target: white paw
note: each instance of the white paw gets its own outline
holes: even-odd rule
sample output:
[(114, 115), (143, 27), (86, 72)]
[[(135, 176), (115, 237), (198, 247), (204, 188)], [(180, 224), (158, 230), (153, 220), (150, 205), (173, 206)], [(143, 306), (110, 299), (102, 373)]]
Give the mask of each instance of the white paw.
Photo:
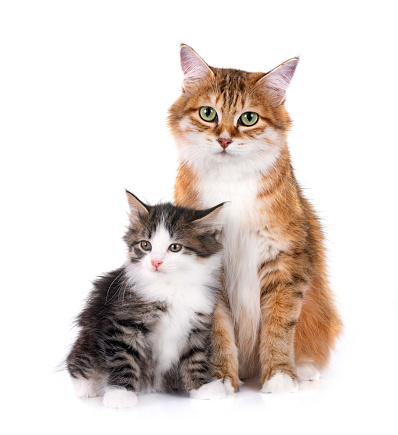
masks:
[(221, 378), (220, 380), (213, 381), (209, 383), (202, 385), (199, 389), (190, 391), (190, 397), (194, 399), (208, 400), (213, 399), (219, 399), (224, 397), (227, 395), (227, 391)]
[(126, 390), (127, 389), (121, 388), (110, 387), (106, 389), (103, 401), (104, 406), (111, 408), (129, 408), (134, 407), (137, 402), (137, 396), (134, 392)]
[(82, 398), (99, 397), (103, 392), (102, 385), (95, 381), (82, 378), (77, 379), (72, 377), (72, 383), (74, 387), (75, 391), (77, 397)]
[(266, 393), (281, 393), (296, 392), (298, 389), (298, 383), (287, 374), (281, 372), (277, 372), (272, 378), (265, 382), (261, 391), (261, 392)]
[(228, 379), (224, 379), (224, 387), (228, 395), (231, 395), (235, 393), (235, 390), (231, 383), (230, 379), (226, 378)]
[(309, 363), (297, 364), (296, 367), (296, 373), (300, 381), (317, 381), (319, 380), (321, 376), (319, 371), (315, 365), (314, 363), (308, 362)]

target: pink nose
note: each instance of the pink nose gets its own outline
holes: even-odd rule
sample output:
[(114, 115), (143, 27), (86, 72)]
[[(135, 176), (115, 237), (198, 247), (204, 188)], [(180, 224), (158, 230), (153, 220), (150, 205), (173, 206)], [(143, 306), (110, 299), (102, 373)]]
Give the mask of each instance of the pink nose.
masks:
[(222, 148), (225, 149), (232, 143), (232, 140), (229, 138), (221, 138), (217, 139), (217, 140)]
[(152, 265), (157, 269), (162, 263), (162, 261), (156, 260), (151, 260)]

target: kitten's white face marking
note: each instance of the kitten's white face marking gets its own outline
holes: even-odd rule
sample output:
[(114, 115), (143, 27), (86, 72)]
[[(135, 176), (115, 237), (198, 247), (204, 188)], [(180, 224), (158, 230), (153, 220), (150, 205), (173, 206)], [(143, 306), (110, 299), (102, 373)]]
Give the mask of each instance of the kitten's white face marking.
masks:
[[(166, 228), (162, 225), (157, 230), (154, 235), (150, 240), (152, 247), (151, 251), (146, 254), (142, 261), (143, 267), (150, 272), (166, 273), (172, 271), (178, 263), (179, 255), (182, 252), (172, 253), (169, 251), (169, 247), (173, 242)], [(159, 264), (157, 268), (155, 264)]]
[(195, 273), (195, 269), (197, 268), (199, 261), (194, 255), (187, 255), (184, 251), (184, 245), (179, 252), (173, 252), (169, 249), (172, 244), (181, 244), (181, 241), (171, 237), (169, 231), (165, 228), (164, 224), (160, 224), (149, 240), (152, 246), (151, 251), (145, 253), (144, 257), (135, 265), (140, 269), (140, 276), (151, 281), (162, 280), (176, 279), (176, 275), (183, 273), (184, 274), (191, 272)]

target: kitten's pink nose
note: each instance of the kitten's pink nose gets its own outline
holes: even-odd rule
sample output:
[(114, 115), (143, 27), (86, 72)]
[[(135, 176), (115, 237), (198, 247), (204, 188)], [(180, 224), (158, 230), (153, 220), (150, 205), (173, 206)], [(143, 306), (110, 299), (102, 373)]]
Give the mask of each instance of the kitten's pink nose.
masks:
[(151, 262), (153, 266), (157, 269), (163, 262), (159, 260), (152, 259)]
[(222, 148), (225, 149), (232, 143), (232, 139), (228, 138), (218, 138), (217, 140)]

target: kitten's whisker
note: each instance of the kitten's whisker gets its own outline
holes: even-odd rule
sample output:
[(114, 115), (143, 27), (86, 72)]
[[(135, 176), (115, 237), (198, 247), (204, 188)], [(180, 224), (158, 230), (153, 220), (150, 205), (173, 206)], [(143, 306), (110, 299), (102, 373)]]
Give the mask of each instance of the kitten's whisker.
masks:
[(106, 294), (105, 301), (106, 303), (111, 301), (115, 295), (118, 293), (119, 289), (116, 291), (114, 296), (112, 296), (112, 298), (108, 300), (108, 298), (109, 292), (112, 286), (119, 277), (123, 274), (123, 269), (115, 278), (109, 286)]

